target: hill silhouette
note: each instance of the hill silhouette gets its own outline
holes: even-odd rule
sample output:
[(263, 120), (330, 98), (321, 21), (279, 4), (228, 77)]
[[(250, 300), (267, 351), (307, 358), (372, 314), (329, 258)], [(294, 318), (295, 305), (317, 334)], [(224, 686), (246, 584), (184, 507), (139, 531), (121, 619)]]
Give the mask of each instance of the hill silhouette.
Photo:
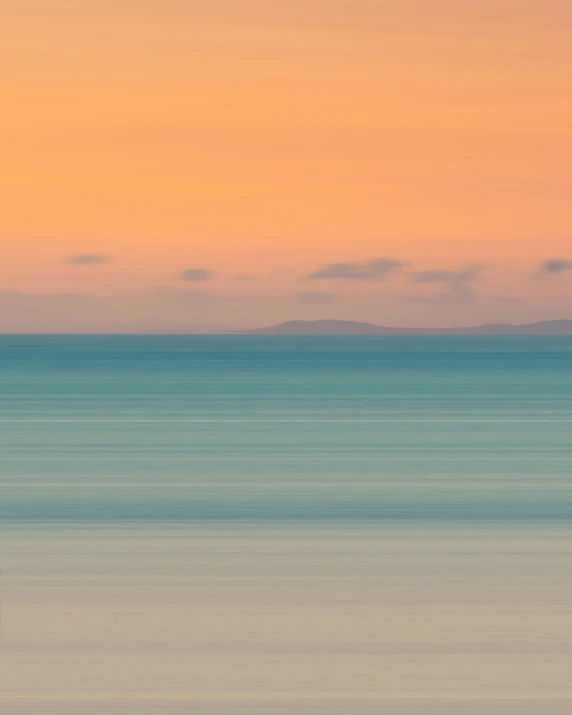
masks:
[(572, 335), (572, 320), (564, 319), (560, 320), (544, 321), (520, 325), (499, 323), (476, 326), (443, 328), (405, 328), (381, 326), (365, 322), (338, 320), (296, 320), (284, 322), (276, 325), (249, 330), (240, 332), (244, 334), (265, 335)]

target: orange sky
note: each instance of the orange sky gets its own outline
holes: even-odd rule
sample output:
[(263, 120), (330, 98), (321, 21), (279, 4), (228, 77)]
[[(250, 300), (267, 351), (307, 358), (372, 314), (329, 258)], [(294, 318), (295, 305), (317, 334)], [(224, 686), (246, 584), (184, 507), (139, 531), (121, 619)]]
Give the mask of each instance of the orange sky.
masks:
[[(572, 259), (572, 5), (568, 0), (275, 0), (0, 0), (1, 169), (0, 290), (19, 293), (113, 295), (147, 296), (157, 321), (243, 325), (294, 317), (344, 317), (396, 324), (457, 324), (483, 320), (571, 317), (572, 270), (539, 282), (528, 277), (538, 263), (551, 258)], [(307, 273), (334, 262), (362, 262), (385, 255), (410, 264), (384, 281), (302, 281)], [(411, 273), (430, 270), (456, 271), (475, 262), (490, 267), (476, 280), (472, 299), (459, 307), (440, 299), (439, 284), (412, 283)], [(181, 317), (153, 300), (158, 290), (204, 292), (204, 305)], [(176, 276), (187, 268), (206, 268), (214, 277), (197, 285), (184, 284)], [(0, 329), (19, 329), (16, 307), (0, 303)], [(107, 255), (106, 263), (72, 265), (64, 261), (81, 253)], [(296, 294), (326, 292), (331, 302), (299, 301)], [(124, 326), (138, 317), (124, 305)], [(257, 280), (235, 281), (243, 273)], [(81, 311), (72, 327), (81, 329)]]

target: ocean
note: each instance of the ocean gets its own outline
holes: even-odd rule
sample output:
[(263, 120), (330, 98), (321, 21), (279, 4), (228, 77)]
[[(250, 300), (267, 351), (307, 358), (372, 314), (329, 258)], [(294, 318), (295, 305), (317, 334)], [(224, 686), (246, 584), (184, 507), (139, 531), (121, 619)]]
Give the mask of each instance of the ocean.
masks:
[(572, 705), (572, 561), (572, 337), (404, 336), (60, 336), (4, 335), (0, 337), (0, 447), (2, 606), (0, 705), (6, 715), (96, 715), (242, 714), (287, 715), (438, 715), (564, 715)]

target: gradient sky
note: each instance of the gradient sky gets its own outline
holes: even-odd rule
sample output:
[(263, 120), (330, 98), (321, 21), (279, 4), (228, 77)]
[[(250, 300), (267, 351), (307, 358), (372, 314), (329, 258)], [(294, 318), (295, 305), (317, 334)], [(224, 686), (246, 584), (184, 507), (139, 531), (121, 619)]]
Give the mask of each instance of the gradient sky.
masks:
[[(572, 31), (571, 0), (282, 0), (0, 0), (1, 172), (0, 330), (153, 330), (245, 327), (299, 317), (359, 319), (393, 325), (449, 325), (572, 317)], [(400, 265), (377, 271), (375, 260), (385, 257)]]

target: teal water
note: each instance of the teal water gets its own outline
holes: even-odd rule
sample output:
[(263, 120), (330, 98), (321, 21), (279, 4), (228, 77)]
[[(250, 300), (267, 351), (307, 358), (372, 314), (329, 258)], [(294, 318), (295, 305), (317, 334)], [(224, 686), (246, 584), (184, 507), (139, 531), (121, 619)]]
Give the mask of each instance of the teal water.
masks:
[(252, 523), (383, 523), (399, 521), (530, 523), (562, 523), (572, 516), (572, 491), (570, 487), (572, 407), (572, 339), (565, 337), (386, 337), (118, 336), (4, 336), (0, 338), (0, 394), (2, 499), (0, 519), (10, 523), (89, 522), (93, 524)]
[(452, 337), (56, 336), (0, 336), (0, 486), (1, 562), (0, 705), (3, 715), (179, 715), (454, 715), (565, 715), (572, 708), (572, 529), (572, 339), (567, 337)]

